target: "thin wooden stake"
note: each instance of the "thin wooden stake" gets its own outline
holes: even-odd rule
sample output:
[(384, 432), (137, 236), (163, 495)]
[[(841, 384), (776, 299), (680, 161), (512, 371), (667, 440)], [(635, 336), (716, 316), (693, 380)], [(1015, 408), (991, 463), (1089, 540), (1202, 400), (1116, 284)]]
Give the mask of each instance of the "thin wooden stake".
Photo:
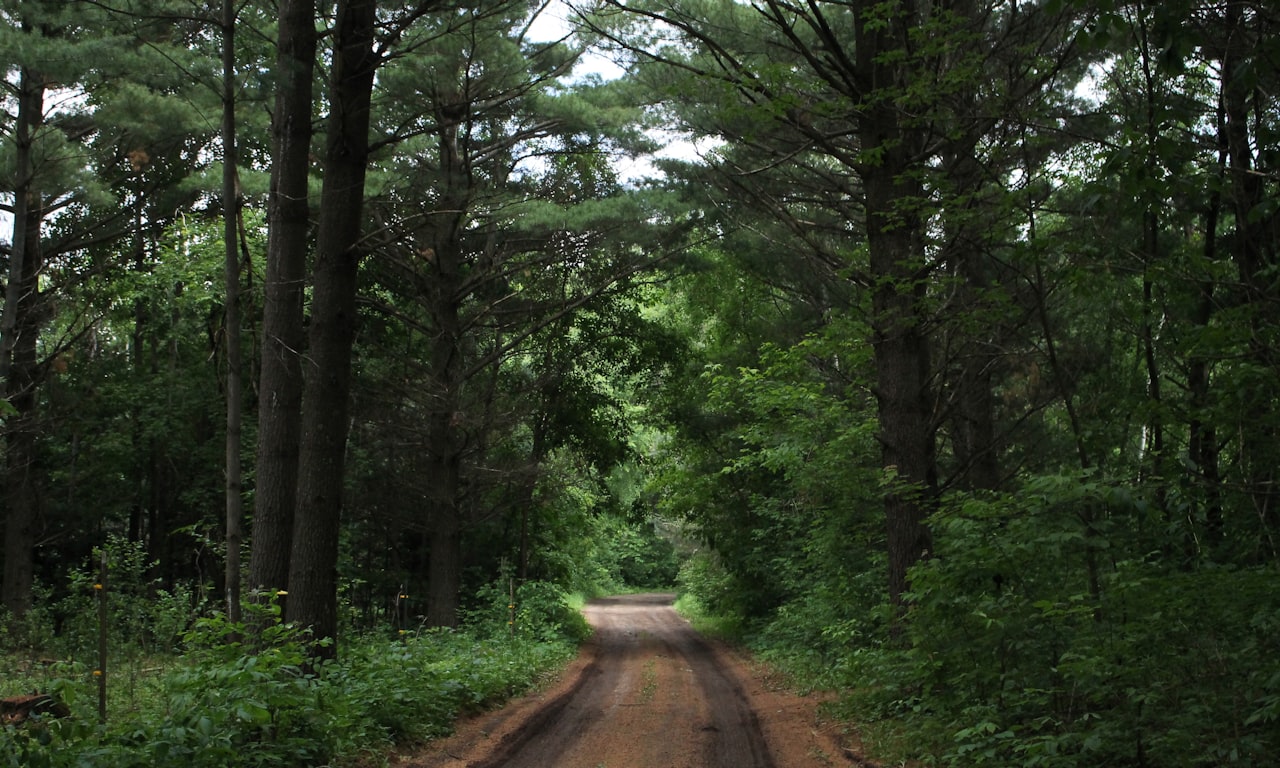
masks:
[(99, 718), (102, 723), (107, 722), (107, 676), (108, 632), (109, 628), (107, 594), (108, 558), (107, 553), (104, 549), (101, 554), (99, 577), (95, 587), (97, 593), (99, 634), (98, 641), (98, 664), (95, 674), (98, 690), (98, 708)]
[(509, 601), (508, 605), (509, 617), (508, 626), (509, 624), (509, 634), (514, 637), (515, 629), (515, 611), (516, 607), (515, 594), (515, 584), (514, 579), (509, 579)]

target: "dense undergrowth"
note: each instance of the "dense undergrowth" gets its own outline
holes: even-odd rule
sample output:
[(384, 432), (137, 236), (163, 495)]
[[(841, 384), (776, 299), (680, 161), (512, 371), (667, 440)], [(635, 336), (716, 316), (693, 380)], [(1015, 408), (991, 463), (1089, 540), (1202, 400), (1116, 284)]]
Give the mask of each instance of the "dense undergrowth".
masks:
[[(681, 607), (700, 624), (735, 636), (805, 686), (842, 691), (837, 716), (857, 724), (870, 751), (887, 764), (1073, 768), (1206, 768), (1210, 766), (1273, 766), (1280, 757), (1280, 589), (1276, 566), (1268, 561), (1229, 563), (1189, 558), (1179, 539), (1160, 527), (1160, 513), (1123, 488), (1086, 478), (1043, 478), (1017, 496), (960, 499), (933, 517), (938, 551), (912, 571), (913, 594), (906, 615), (897, 622), (873, 588), (881, 576), (873, 566), (857, 575), (821, 569), (800, 570), (772, 606), (744, 604), (741, 575), (707, 552), (687, 562), (681, 574)], [(826, 545), (811, 539), (808, 551), (818, 562)]]
[[(158, 650), (156, 633), (143, 627), (166, 613), (165, 600), (158, 600), (149, 618), (142, 607), (123, 601), (113, 613), (107, 721), (99, 720), (97, 687), (88, 629), (63, 632), (46, 647), (0, 656), (0, 696), (39, 691), (57, 696), (73, 714), (0, 727), (0, 766), (16, 768), (144, 767), (219, 768), (242, 766), (377, 765), (390, 745), (423, 740), (447, 733), (459, 715), (488, 707), (532, 686), (571, 657), (590, 631), (580, 613), (567, 606), (567, 596), (555, 585), (531, 582), (511, 594), (497, 586), (483, 591), (461, 630), (387, 630), (344, 637), (338, 660), (316, 664), (307, 659), (311, 640), (302, 630), (280, 623), (272, 606), (253, 620), (268, 625), (257, 635), (215, 613), (176, 635), (177, 647)], [(131, 640), (121, 633), (139, 631)]]

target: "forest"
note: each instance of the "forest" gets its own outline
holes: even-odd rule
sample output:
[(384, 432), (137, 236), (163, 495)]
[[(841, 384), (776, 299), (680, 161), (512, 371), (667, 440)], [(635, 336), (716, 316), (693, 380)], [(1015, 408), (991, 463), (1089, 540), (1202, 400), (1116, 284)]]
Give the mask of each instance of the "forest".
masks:
[(878, 765), (1192, 768), (1276, 765), (1280, 744), (1280, 8), (1261, 0), (247, 0), (1, 0), (0, 222), (3, 568), (0, 577), (0, 698), (40, 693), (59, 711), (0, 725), (0, 766), (379, 765), (380, 749), (445, 733), (454, 717), (523, 690), (565, 662), (589, 631), (575, 610), (585, 598), (632, 589), (671, 588), (695, 624), (750, 649), (801, 689), (831, 691), (830, 716), (852, 724)]

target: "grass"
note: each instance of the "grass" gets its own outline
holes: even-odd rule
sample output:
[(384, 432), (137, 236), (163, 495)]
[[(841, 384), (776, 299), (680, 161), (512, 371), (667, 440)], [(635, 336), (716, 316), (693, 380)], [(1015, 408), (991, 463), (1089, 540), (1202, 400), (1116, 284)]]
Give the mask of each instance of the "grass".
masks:
[(739, 617), (713, 615), (705, 610), (701, 603), (692, 595), (686, 593), (679, 596), (674, 605), (675, 610), (687, 620), (695, 630), (704, 635), (734, 642), (741, 641), (743, 634), (743, 626)]
[(642, 672), (642, 677), (643, 681), (640, 699), (642, 703), (650, 703), (655, 697), (658, 685), (656, 666), (656, 660), (650, 659), (645, 665)]

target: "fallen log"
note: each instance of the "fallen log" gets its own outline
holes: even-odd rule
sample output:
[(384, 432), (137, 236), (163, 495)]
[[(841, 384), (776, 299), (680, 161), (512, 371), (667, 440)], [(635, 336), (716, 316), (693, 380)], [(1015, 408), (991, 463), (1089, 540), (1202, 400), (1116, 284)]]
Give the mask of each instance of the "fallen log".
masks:
[(0, 699), (0, 723), (7, 724), (17, 724), (25, 722), (34, 717), (46, 718), (51, 717), (68, 717), (71, 713), (66, 704), (47, 694), (33, 694)]

